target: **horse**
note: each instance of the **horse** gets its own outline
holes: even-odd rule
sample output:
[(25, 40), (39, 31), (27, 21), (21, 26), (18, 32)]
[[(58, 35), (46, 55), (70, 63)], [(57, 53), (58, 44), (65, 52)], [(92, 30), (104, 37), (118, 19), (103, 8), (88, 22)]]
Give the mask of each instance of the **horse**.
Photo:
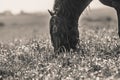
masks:
[[(78, 23), (79, 17), (80, 17), (82, 13), (85, 9), (92, 1), (93, 0), (55, 0), (54, 4), (53, 11), (48, 10), (48, 12), (49, 12), (51, 16), (50, 23), (50, 31), (51, 41), (54, 48), (55, 53), (56, 52), (67, 51), (69, 52), (72, 48), (75, 52), (77, 50), (79, 43), (79, 36)], [(118, 0), (101, 0), (99, 1), (105, 5), (115, 8), (116, 12), (117, 10), (118, 20), (118, 28), (119, 26), (118, 33), (120, 37), (120, 13), (119, 15), (120, 11), (120, 5), (119, 7), (120, 1)]]

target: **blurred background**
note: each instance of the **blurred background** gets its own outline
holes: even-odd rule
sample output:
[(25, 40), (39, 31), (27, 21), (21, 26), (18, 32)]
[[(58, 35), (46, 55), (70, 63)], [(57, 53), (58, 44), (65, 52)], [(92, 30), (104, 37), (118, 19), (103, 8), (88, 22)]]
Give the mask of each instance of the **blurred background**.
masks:
[[(17, 38), (17, 39), (30, 38), (34, 36), (38, 36), (42, 34), (43, 35), (48, 34), (49, 36), (49, 22), (50, 16), (47, 11), (48, 9), (52, 10), (54, 2), (54, 0), (0, 0), (0, 41), (7, 42), (5, 41), (13, 40)], [(117, 21), (116, 14), (115, 10), (112, 8), (105, 6), (102, 4), (97, 0), (93, 0), (93, 1), (86, 9), (83, 13), (81, 17), (80, 18), (80, 26), (85, 25), (97, 25), (103, 23), (104, 23), (104, 25), (111, 23), (112, 22), (110, 21), (115, 22)]]

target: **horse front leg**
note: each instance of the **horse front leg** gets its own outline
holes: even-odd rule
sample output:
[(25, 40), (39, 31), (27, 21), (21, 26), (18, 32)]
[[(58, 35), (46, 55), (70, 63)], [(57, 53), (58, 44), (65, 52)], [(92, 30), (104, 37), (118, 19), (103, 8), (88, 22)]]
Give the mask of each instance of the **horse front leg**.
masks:
[(118, 24), (118, 33), (120, 39), (120, 8), (115, 8), (117, 12)]

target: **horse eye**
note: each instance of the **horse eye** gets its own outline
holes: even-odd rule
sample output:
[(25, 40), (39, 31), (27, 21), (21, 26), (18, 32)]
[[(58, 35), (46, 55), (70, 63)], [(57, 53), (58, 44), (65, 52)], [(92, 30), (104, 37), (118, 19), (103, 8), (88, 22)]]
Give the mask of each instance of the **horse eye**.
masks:
[(55, 21), (57, 20), (53, 19), (53, 23), (57, 22)]

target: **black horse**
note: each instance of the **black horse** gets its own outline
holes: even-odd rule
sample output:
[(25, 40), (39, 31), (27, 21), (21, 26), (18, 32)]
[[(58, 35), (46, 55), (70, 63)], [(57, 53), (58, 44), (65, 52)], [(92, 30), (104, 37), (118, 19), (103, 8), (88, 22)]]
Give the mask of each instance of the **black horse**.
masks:
[[(76, 50), (77, 48), (78, 43), (79, 45), (79, 37), (78, 24), (78, 20), (80, 16), (84, 10), (90, 3), (91, 2), (93, 1), (91, 0), (55, 0), (53, 11), (50, 11), (48, 10), (51, 16), (50, 23), (50, 31), (51, 39), (54, 49), (55, 52), (62, 51), (70, 51), (70, 49)], [(118, 16), (118, 21), (120, 22), (119, 19), (120, 21), (120, 14), (119, 16), (120, 10), (120, 5), (119, 7), (120, 1), (118, 0), (100, 0), (102, 3), (108, 6), (115, 8), (117, 12)], [(120, 37), (120, 24), (119, 22), (118, 25), (119, 26), (118, 33)]]

